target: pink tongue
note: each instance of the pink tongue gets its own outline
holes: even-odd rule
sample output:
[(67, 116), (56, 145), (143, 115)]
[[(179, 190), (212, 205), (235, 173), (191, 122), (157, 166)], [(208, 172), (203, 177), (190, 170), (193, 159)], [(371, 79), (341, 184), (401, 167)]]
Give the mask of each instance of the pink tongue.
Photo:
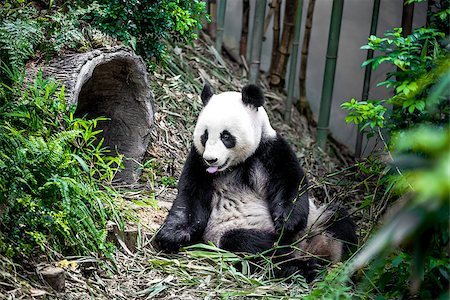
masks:
[(212, 166), (214, 167), (209, 167), (205, 170), (209, 173), (212, 174), (216, 172), (217, 172), (218, 168), (217, 166)]

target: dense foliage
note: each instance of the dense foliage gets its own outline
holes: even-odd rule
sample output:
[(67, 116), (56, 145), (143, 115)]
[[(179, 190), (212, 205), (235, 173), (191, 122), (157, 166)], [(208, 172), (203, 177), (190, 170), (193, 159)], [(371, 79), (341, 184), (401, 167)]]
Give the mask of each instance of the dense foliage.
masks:
[[(370, 36), (368, 44), (361, 49), (370, 49), (378, 51), (379, 55), (363, 63), (363, 67), (370, 64), (374, 69), (383, 63), (391, 64), (396, 70), (388, 74), (385, 81), (378, 84), (393, 88), (394, 94), (391, 98), (363, 102), (353, 99), (341, 106), (349, 111), (346, 121), (355, 123), (368, 134), (378, 134), (386, 143), (386, 149), (393, 160), (384, 176), (387, 189), (392, 189), (400, 200), (394, 205), (401, 207), (379, 230), (351, 262), (351, 271), (357, 270), (370, 263), (359, 290), (365, 294), (375, 294), (382, 298), (401, 298), (413, 296), (423, 299), (437, 298), (448, 299), (450, 263), (447, 249), (449, 245), (450, 177), (450, 144), (449, 109), (450, 61), (449, 34), (450, 0), (429, 2), (429, 21), (426, 28), (417, 28), (411, 35), (403, 36), (401, 28), (396, 28), (385, 33), (383, 37)], [(421, 2), (412, 0), (408, 2)], [(385, 128), (383, 132), (379, 128)]]
[(64, 95), (64, 88), (52, 81), (44, 80), (41, 75), (37, 75), (33, 83), (24, 83), (22, 74), (6, 70), (13, 85), (2, 84), (1, 89), (0, 122), (0, 189), (0, 252), (11, 256), (20, 254), (29, 255), (39, 249), (50, 256), (60, 253), (67, 254), (98, 253), (108, 254), (111, 250), (106, 243), (106, 222), (112, 219), (121, 224), (114, 205), (115, 192), (106, 190), (103, 182), (110, 182), (122, 160), (120, 156), (108, 156), (102, 145), (102, 140), (96, 140), (99, 132), (94, 129), (99, 119), (87, 120), (74, 118), (73, 111), (68, 109)]
[(98, 0), (99, 8), (86, 17), (85, 19), (96, 25), (102, 31), (114, 37), (135, 49), (137, 53), (145, 57), (155, 58), (159, 61), (167, 56), (165, 41), (169, 38), (173, 38), (189, 42), (196, 38), (195, 30), (201, 29), (202, 20), (205, 9), (205, 2), (200, 1), (182, 0), (167, 0), (163, 1), (145, 0), (115, 0), (111, 1), (107, 0)]
[(193, 1), (185, 0), (131, 1), (118, 0), (112, 1), (103, 0), (95, 1), (67, 1), (60, 5), (56, 5), (54, 0), (44, 4), (39, 1), (19, 1), (10, 0), (0, 3), (0, 60), (11, 67), (21, 67), (29, 59), (37, 55), (43, 55), (47, 57), (64, 50), (75, 51), (85, 51), (92, 48), (116, 44), (121, 42), (132, 47), (139, 54), (152, 61), (164, 62), (167, 57), (165, 40), (172, 39), (188, 43), (196, 38), (196, 30), (200, 29), (205, 9), (205, 3), (198, 0)]

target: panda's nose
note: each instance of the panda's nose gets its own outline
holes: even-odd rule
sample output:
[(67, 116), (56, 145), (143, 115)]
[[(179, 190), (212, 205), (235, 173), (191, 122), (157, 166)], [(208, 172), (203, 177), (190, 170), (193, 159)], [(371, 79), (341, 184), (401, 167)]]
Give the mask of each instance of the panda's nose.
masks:
[(217, 162), (218, 159), (216, 158), (212, 159), (205, 159), (205, 160), (208, 164), (212, 164), (216, 162)]

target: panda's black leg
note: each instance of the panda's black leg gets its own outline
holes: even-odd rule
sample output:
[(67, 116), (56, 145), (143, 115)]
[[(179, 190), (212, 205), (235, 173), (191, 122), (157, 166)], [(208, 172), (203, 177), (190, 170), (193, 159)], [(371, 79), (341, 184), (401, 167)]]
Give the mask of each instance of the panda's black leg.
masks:
[(245, 252), (255, 254), (271, 249), (274, 245), (277, 239), (276, 234), (259, 230), (239, 229), (235, 229), (227, 232), (223, 235), (220, 241), (220, 248), (233, 252)]
[(314, 263), (311, 259), (306, 260), (300, 259), (294, 256), (291, 248), (287, 247), (272, 249), (279, 238), (276, 234), (264, 231), (244, 229), (234, 229), (224, 234), (220, 241), (220, 248), (233, 252), (244, 252), (254, 254), (256, 254), (271, 250), (264, 255), (267, 257), (273, 257), (272, 262), (278, 266), (274, 270), (274, 275), (279, 278), (288, 277), (294, 274), (298, 273), (302, 274), (309, 282), (313, 278), (313, 274), (316, 274), (316, 270), (314, 267)]
[(356, 233), (356, 224), (351, 218), (347, 210), (338, 204), (335, 204), (328, 208), (334, 212), (333, 216), (326, 224), (326, 231), (332, 233), (333, 236), (344, 243), (344, 249), (349, 252), (357, 246), (358, 240)]

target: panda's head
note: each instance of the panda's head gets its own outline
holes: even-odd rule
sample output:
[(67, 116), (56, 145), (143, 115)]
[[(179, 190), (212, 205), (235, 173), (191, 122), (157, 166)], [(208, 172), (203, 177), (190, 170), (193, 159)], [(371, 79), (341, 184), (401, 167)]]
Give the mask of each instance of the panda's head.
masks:
[(263, 138), (269, 139), (275, 137), (276, 133), (271, 126), (266, 112), (262, 106), (264, 103), (264, 95), (261, 89), (255, 85), (246, 85), (241, 92), (226, 92), (215, 95), (210, 85), (206, 83), (201, 94), (201, 98), (204, 106), (198, 118), (194, 132), (193, 141), (197, 152), (202, 156), (205, 164), (205, 171), (211, 173), (220, 172), (243, 162), (255, 152)]

